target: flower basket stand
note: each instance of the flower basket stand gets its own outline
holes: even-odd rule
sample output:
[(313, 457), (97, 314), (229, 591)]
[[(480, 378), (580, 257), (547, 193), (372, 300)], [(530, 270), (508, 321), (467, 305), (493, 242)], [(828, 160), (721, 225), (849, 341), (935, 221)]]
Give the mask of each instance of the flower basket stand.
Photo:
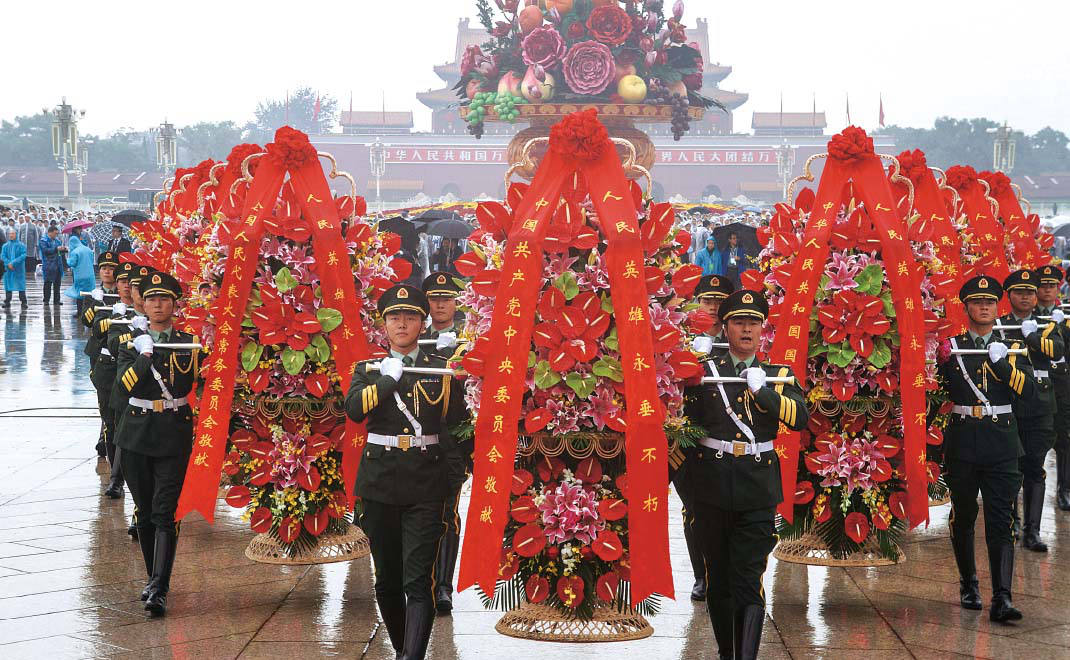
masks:
[(528, 640), (575, 643), (624, 641), (641, 639), (651, 636), (655, 630), (644, 617), (634, 612), (619, 612), (611, 606), (596, 607), (592, 619), (567, 618), (555, 608), (540, 604), (525, 603), (506, 613), (495, 626), (496, 631), (504, 635)]
[(315, 545), (291, 554), (269, 533), (262, 533), (254, 537), (245, 551), (245, 556), (251, 560), (260, 563), (287, 565), (312, 565), (354, 560), (370, 555), (370, 541), (361, 529), (354, 525), (349, 525), (344, 532), (333, 534), (328, 532), (319, 537)]
[(896, 546), (897, 559), (893, 560), (883, 555), (877, 538), (872, 534), (863, 542), (858, 550), (844, 557), (839, 557), (831, 552), (821, 537), (812, 530), (808, 530), (796, 538), (780, 541), (774, 550), (773, 555), (779, 561), (819, 566), (838, 567), (869, 567), (895, 565), (904, 561), (906, 557), (900, 548)]

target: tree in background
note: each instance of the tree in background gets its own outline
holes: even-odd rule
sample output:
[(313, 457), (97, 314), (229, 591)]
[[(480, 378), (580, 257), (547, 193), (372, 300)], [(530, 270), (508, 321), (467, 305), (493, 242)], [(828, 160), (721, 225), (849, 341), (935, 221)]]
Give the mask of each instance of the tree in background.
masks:
[(35, 115), (16, 117), (14, 122), (4, 121), (0, 123), (0, 165), (32, 167), (37, 166), (54, 166), (55, 162), (52, 152), (51, 133), (51, 117), (44, 112)]
[(147, 171), (155, 168), (155, 139), (149, 131), (139, 131), (128, 128), (123, 128), (102, 137), (87, 135), (82, 139), (89, 151), (89, 167), (91, 171), (112, 170), (132, 172)]
[[(328, 95), (322, 95), (307, 87), (290, 93), (282, 99), (271, 99), (259, 102), (254, 113), (255, 120), (246, 125), (246, 141), (263, 144), (271, 141), (276, 130), (283, 125), (289, 125), (311, 135), (323, 134), (334, 126), (337, 116), (337, 100)], [(316, 113), (317, 98), (320, 107)]]
[(226, 158), (233, 146), (244, 141), (242, 128), (236, 123), (232, 121), (201, 122), (179, 129), (178, 145), (179, 151), (178, 158), (180, 165), (190, 166), (209, 158), (220, 161)]
[[(980, 171), (992, 169), (993, 162), (994, 131), (1001, 124), (985, 118), (963, 119), (940, 117), (934, 123), (933, 129), (892, 126), (882, 130), (882, 134), (894, 137), (898, 148), (923, 150), (930, 165), (943, 168), (958, 164), (969, 165)], [(1013, 138), (1016, 143), (1016, 162), (1012, 175), (1018, 176), (1070, 171), (1070, 150), (1067, 146), (1070, 139), (1063, 133), (1047, 127), (1030, 136), (1020, 131), (1013, 131)]]

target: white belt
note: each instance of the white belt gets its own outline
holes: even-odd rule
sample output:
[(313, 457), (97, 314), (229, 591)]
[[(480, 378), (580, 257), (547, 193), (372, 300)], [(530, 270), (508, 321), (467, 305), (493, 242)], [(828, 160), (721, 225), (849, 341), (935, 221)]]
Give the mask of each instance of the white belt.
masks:
[(1062, 357), (1057, 360), (1053, 360), (1049, 363), (1053, 366), (1061, 365), (1065, 363), (1066, 361), (1066, 356)]
[(188, 404), (188, 397), (181, 397), (169, 400), (164, 399), (156, 400), (147, 400), (134, 397), (128, 399), (129, 403), (144, 410), (152, 410), (155, 412), (162, 412), (169, 409), (177, 409)]
[(1050, 373), (1046, 370), (1034, 370), (1034, 377), (1039, 378), (1048, 378)]
[(110, 358), (111, 354), (110, 351), (106, 348), (101, 347), (99, 355), (102, 356), (109, 356)]
[(440, 443), (438, 434), (418, 435), (385, 435), (373, 433), (369, 433), (367, 439), (368, 443), (394, 448), (398, 448), (405, 451), (411, 448), (422, 448)]
[(1013, 411), (1013, 405), (1005, 405), (985, 406), (983, 405), (969, 406), (953, 405), (952, 412), (961, 416), (975, 418), (994, 417), (1003, 414), (1011, 414)]
[(730, 442), (711, 438), (701, 438), (697, 442), (706, 447), (717, 450), (719, 452), (731, 454), (734, 456), (756, 455), (773, 450), (774, 446), (773, 440), (759, 443), (754, 443), (742, 441), (734, 441)]

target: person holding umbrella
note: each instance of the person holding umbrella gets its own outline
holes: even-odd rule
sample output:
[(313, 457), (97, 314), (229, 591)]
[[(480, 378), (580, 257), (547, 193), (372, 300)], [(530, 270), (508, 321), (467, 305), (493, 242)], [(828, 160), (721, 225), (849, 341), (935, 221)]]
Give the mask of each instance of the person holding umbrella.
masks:
[(39, 240), (38, 247), (43, 263), (44, 287), (44, 305), (49, 305), (50, 293), (57, 308), (61, 305), (60, 296), (60, 283), (65, 269), (62, 260), (62, 253), (68, 249), (63, 247), (59, 239), (59, 231), (57, 227), (53, 226), (48, 229), (46, 236)]
[(7, 240), (0, 251), (0, 263), (3, 269), (3, 284), (5, 292), (5, 301), (3, 306), (6, 308), (10, 307), (13, 292), (17, 291), (23, 308), (27, 307), (26, 288), (26, 281), (24, 264), (27, 252), (26, 247), (17, 237), (17, 232), (10, 229), (7, 233)]

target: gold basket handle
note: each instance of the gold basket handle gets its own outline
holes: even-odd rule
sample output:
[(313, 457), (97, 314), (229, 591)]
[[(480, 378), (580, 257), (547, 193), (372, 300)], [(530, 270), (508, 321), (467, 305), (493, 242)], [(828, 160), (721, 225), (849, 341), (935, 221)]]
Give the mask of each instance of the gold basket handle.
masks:
[(217, 169), (221, 170), (226, 168), (227, 163), (225, 161), (215, 163), (210, 169), (208, 180), (203, 183), (198, 187), (197, 194), (197, 205), (198, 209), (203, 208), (206, 189), (210, 186), (218, 186), (219, 181), (216, 177)]
[[(529, 139), (525, 143), (521, 151), (521, 157), (519, 161), (511, 165), (507, 170), (504, 180), (506, 189), (508, 189), (512, 175), (519, 169), (524, 168), (535, 170), (536, 166), (532, 156), (532, 151), (536, 146), (544, 143), (548, 145), (550, 137), (542, 136)], [(634, 144), (624, 138), (613, 137), (609, 138), (615, 145), (624, 147), (626, 151), (625, 158), (622, 165), (624, 169), (636, 171), (647, 180), (647, 195), (651, 194), (653, 182), (650, 171), (637, 163), (637, 154)]]
[(193, 177), (195, 173), (191, 172), (184, 175), (179, 179), (177, 188), (171, 192), (168, 198), (169, 203), (173, 203), (175, 196), (186, 192), (186, 185)]
[(798, 182), (802, 181), (813, 182), (814, 178), (810, 168), (812, 163), (818, 159), (823, 159), (828, 157), (828, 153), (819, 153), (811, 156), (805, 161), (802, 174), (794, 178), (789, 182), (784, 191), (785, 202), (789, 205), (793, 203), (795, 187)]
[(237, 178), (231, 185), (228, 195), (232, 196), (236, 193), (237, 187), (241, 182), (249, 183), (253, 180), (249, 168), (252, 159), (265, 155), (267, 152), (263, 151), (250, 154), (242, 161), (241, 168), (242, 176)]
[(991, 188), (988, 182), (982, 178), (978, 178), (977, 181), (981, 184), (984, 189), (984, 195), (987, 201), (989, 202), (991, 211), (994, 219), (999, 220), (1000, 218), (1000, 210), (998, 202), (994, 198), (990, 196)]
[(914, 209), (914, 197), (915, 195), (913, 183), (909, 178), (901, 174), (901, 167), (898, 159), (894, 156), (883, 154), (877, 154), (880, 159), (885, 160), (890, 160), (894, 165), (894, 170), (891, 176), (892, 181), (903, 184), (908, 188), (908, 212)]
[(1031, 204), (1023, 197), (1022, 192), (1021, 186), (1012, 182), (1010, 185), (1015, 192), (1017, 200), (1019, 201), (1019, 204), (1024, 204), (1025, 206), (1024, 212), (1027, 217), (1031, 214)]
[(328, 174), (329, 178), (334, 179), (338, 177), (342, 177), (350, 183), (351, 191), (350, 197), (355, 211), (356, 207), (357, 196), (357, 189), (354, 177), (347, 172), (338, 170), (336, 159), (332, 154), (325, 152), (317, 152), (317, 155), (322, 158), (326, 158), (331, 164), (331, 170)]

